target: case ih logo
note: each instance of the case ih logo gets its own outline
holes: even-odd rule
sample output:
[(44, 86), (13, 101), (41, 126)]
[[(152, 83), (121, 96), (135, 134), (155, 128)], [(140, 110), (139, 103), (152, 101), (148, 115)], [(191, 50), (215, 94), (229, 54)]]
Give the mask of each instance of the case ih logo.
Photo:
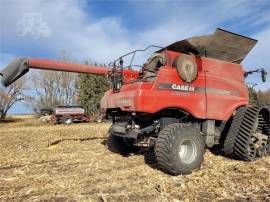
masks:
[(173, 90), (185, 91), (189, 91), (194, 92), (195, 91), (195, 87), (193, 86), (186, 85), (182, 85), (172, 84), (171, 87)]
[(170, 90), (182, 91), (189, 92), (193, 92), (195, 91), (195, 87), (193, 86), (187, 85), (173, 84), (165, 83), (161, 83), (161, 85), (160, 83), (158, 87), (159, 89)]

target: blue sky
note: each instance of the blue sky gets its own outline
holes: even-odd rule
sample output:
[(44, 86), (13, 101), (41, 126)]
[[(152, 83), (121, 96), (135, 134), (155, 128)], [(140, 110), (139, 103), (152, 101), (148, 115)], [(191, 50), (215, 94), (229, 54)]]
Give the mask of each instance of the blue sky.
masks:
[[(246, 69), (265, 67), (270, 73), (270, 0), (216, 0), (172, 1), (164, 0), (110, 1), (60, 0), (56, 1), (48, 0), (1, 0), (0, 5), (0, 70), (16, 56), (26, 56), (52, 58), (58, 58), (62, 50), (66, 51), (74, 60), (83, 61), (91, 59), (99, 62), (106, 63), (117, 56), (134, 49), (145, 47), (150, 44), (164, 46), (175, 41), (198, 35), (211, 34), (218, 27), (260, 40), (243, 63)], [(42, 18), (41, 22), (45, 25), (39, 37), (33, 36), (31, 30), (23, 35), (18, 30), (18, 25), (28, 14), (38, 14)], [(12, 113), (22, 113), (32, 111), (19, 103), (13, 108)], [(258, 88), (265, 89), (269, 88), (270, 82), (258, 86)], [(256, 81), (259, 75), (250, 77), (249, 81)]]

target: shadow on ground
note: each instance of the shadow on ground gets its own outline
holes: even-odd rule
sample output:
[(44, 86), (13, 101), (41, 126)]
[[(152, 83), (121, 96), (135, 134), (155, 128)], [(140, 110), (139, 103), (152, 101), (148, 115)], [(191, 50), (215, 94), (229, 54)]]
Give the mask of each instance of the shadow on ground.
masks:
[(100, 143), (103, 145), (107, 147), (111, 152), (116, 153), (124, 157), (128, 157), (134, 155), (140, 155), (144, 156), (144, 162), (149, 166), (154, 169), (157, 169), (156, 159), (155, 158), (154, 151), (154, 147), (149, 148), (145, 147), (136, 147), (122, 150), (116, 149), (112, 147), (111, 146), (108, 142), (108, 139), (106, 138)]
[(155, 157), (154, 153), (154, 149), (153, 147), (149, 148), (144, 147), (140, 148), (136, 147), (131, 149), (125, 150), (120, 150), (116, 151), (115, 148), (110, 147), (108, 144), (108, 138), (104, 137), (87, 137), (83, 138), (64, 138), (48, 142), (48, 147), (56, 145), (61, 143), (65, 141), (79, 141), (81, 142), (95, 140), (102, 140), (100, 143), (112, 152), (115, 153), (116, 153), (124, 157), (128, 157), (132, 155), (142, 155), (144, 156), (144, 160), (147, 165), (154, 169), (157, 169), (157, 166)]
[(55, 145), (56, 145), (65, 141), (80, 141), (80, 142), (92, 140), (96, 140), (100, 139), (103, 140), (107, 138), (101, 137), (87, 137), (85, 138), (66, 138), (55, 140), (51, 142), (49, 140), (48, 144), (48, 147)]
[(10, 123), (17, 122), (21, 121), (21, 119), (15, 118), (9, 118), (1, 119), (0, 117), (0, 123)]

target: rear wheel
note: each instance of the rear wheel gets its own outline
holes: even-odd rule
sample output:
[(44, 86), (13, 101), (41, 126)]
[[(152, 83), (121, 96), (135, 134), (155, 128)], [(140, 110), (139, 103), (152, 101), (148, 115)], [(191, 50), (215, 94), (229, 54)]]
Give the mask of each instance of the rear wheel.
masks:
[(157, 162), (159, 168), (163, 171), (169, 174), (174, 175), (185, 174), (189, 174), (195, 169), (200, 168), (204, 158), (205, 145), (205, 141), (203, 137), (200, 133), (200, 130), (184, 124), (177, 123), (175, 124), (171, 124), (166, 127), (159, 133), (155, 146), (155, 155)]

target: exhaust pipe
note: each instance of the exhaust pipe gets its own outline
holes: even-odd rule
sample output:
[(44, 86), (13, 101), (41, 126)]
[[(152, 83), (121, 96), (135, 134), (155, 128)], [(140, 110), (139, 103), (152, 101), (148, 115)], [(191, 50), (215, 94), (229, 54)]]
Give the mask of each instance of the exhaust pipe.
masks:
[(6, 87), (17, 80), (29, 71), (28, 62), (29, 61), (25, 58), (15, 58), (10, 64), (5, 67), (5, 69), (0, 72), (0, 76), (2, 76), (1, 83), (2, 81), (2, 85)]

